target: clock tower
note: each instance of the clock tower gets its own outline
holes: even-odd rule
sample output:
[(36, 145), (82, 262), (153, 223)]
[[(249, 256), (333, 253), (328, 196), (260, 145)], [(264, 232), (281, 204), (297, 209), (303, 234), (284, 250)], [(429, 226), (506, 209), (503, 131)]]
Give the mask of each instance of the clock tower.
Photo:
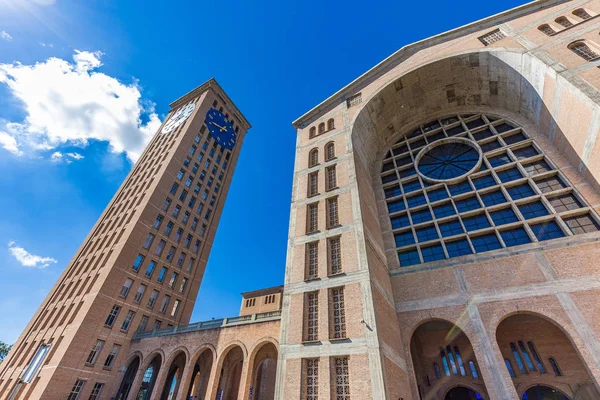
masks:
[(77, 398), (80, 393), (90, 393), (91, 399), (117, 392), (114, 378), (124, 363), (134, 333), (185, 324), (189, 322), (244, 138), (250, 124), (213, 78), (172, 103), (166, 121), (150, 142), (68, 265), (0, 367), (0, 399)]

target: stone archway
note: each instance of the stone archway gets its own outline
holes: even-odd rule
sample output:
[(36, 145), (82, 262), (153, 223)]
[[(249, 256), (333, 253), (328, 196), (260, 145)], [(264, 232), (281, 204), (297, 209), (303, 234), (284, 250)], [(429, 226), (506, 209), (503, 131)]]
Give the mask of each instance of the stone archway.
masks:
[(126, 400), (128, 397), (135, 378), (138, 370), (140, 367), (141, 360), (139, 356), (135, 356), (130, 362), (123, 377), (122, 381), (120, 385), (117, 393), (115, 397), (116, 400)]
[(276, 347), (273, 343), (269, 342), (262, 345), (255, 355), (253, 363), (252, 382), (250, 389), (250, 400), (273, 400), (274, 396), (277, 361), (278, 352)]
[(241, 378), (244, 360), (244, 352), (240, 346), (236, 345), (229, 349), (222, 363), (219, 380), (217, 396), (220, 400), (237, 400), (240, 387)]
[(194, 364), (194, 367), (190, 384), (187, 394), (186, 399), (194, 400), (205, 399), (207, 391), (214, 358), (212, 351), (208, 348), (207, 348), (201, 352)]
[[(432, 320), (423, 323), (415, 330), (411, 338), (410, 348), (415, 376), (421, 398), (426, 399), (441, 399), (450, 388), (459, 386), (473, 388), (487, 398), (487, 393), (472, 346), (469, 339), (459, 327), (445, 320)], [(461, 397), (450, 397), (446, 394), (445, 399), (458, 399)], [(471, 400), (467, 396), (464, 400)]]
[(470, 388), (463, 386), (456, 386), (448, 391), (445, 396), (443, 400), (482, 400), (483, 398), (478, 392)]
[(168, 367), (168, 369), (161, 397), (159, 398), (162, 400), (175, 400), (179, 391), (181, 380), (186, 363), (186, 354), (184, 351), (180, 351), (173, 359), (170, 365), (164, 367)]
[[(496, 331), (496, 338), (506, 366), (518, 392), (522, 394), (523, 399), (539, 398), (551, 400), (577, 398), (577, 400), (590, 400), (600, 398), (600, 394), (593, 384), (593, 379), (590, 375), (578, 351), (559, 326), (547, 319), (533, 313), (519, 313), (508, 316), (500, 323)], [(524, 391), (525, 386), (531, 388)]]
[(144, 370), (141, 384), (136, 397), (136, 400), (148, 400), (151, 398), (157, 378), (161, 368), (162, 358), (161, 354), (156, 354), (151, 360), (148, 364)]

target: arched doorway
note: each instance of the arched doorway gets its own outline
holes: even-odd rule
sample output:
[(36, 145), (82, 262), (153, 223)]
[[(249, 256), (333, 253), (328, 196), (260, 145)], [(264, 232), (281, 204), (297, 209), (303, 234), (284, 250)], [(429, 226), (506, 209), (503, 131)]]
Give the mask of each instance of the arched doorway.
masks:
[[(444, 398), (444, 394), (450, 387), (457, 386), (446, 394), (446, 399), (462, 399), (459, 394), (466, 393), (467, 387), (476, 388), (477, 392), (472, 391), (480, 396), (482, 395), (488, 397), (470, 341), (460, 328), (447, 321), (441, 320), (434, 320), (423, 323), (415, 331), (411, 339), (411, 352), (415, 376), (420, 394), (422, 399), (439, 399)], [(463, 398), (469, 400), (470, 396)], [(483, 397), (473, 397), (477, 399)]]
[(162, 357), (158, 354), (153, 357), (151, 361), (146, 368), (143, 376), (141, 385), (137, 395), (136, 400), (149, 400), (152, 394), (161, 365), (162, 361)]
[(244, 353), (241, 347), (235, 346), (228, 351), (221, 368), (217, 397), (221, 400), (237, 400), (239, 391), (242, 370), (244, 359)]
[(186, 362), (186, 354), (181, 350), (175, 357), (171, 363), (168, 371), (167, 376), (161, 397), (161, 400), (172, 400), (176, 399)]
[[(558, 326), (546, 319), (534, 314), (520, 313), (509, 316), (498, 325), (496, 333), (497, 342), (502, 354), (504, 363), (517, 389), (532, 386), (528, 391), (523, 394), (523, 399), (541, 399), (548, 400), (572, 398), (576, 389), (585, 386), (589, 394), (581, 399), (600, 399), (600, 394), (593, 386), (593, 381), (572, 342)], [(547, 397), (549, 396), (564, 396), (562, 397)]]
[(205, 398), (213, 362), (213, 355), (210, 349), (205, 349), (200, 355), (194, 365), (192, 376), (186, 399), (193, 400), (204, 400)]
[(483, 398), (479, 393), (467, 387), (457, 386), (448, 391), (445, 397), (445, 400), (482, 400)]
[(250, 390), (250, 400), (274, 400), (275, 381), (277, 364), (277, 349), (273, 343), (266, 343), (259, 349), (254, 358), (252, 382)]
[(568, 396), (556, 389), (546, 386), (537, 385), (530, 388), (522, 395), (522, 400), (571, 400)]
[(128, 396), (132, 385), (138, 370), (140, 366), (140, 358), (136, 356), (130, 363), (125, 373), (118, 391), (115, 397), (116, 400), (125, 400)]

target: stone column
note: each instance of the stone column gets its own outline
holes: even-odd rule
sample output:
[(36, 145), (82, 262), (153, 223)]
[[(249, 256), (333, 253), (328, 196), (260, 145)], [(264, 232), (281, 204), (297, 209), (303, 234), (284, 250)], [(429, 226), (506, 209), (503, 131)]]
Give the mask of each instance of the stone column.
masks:
[(518, 395), (507, 370), (504, 366), (503, 358), (495, 338), (495, 332), (487, 333), (476, 304), (471, 303), (467, 306), (467, 310), (473, 331), (473, 335), (471, 335), (471, 343), (474, 353), (479, 364), (483, 380), (490, 398), (490, 400), (508, 400), (519, 399)]
[(218, 392), (218, 388), (220, 376), (220, 373), (222, 366), (218, 364), (217, 360), (215, 360), (215, 364), (211, 369), (209, 380), (207, 386), (205, 397), (206, 398), (202, 400), (214, 400), (216, 397)]
[(135, 399), (140, 388), (145, 370), (143, 366), (141, 364), (137, 371), (128, 395), (126, 399), (127, 400), (135, 400)]
[(165, 382), (169, 372), (170, 365), (166, 365), (159, 370), (159, 374), (154, 385), (150, 399), (151, 400), (159, 400), (161, 395), (164, 388)]
[(179, 388), (177, 393), (176, 400), (186, 400), (186, 396), (190, 385), (194, 369), (195, 364), (195, 360), (190, 359), (185, 366), (179, 384)]
[[(244, 361), (240, 382), (240, 389), (239, 394), (240, 392), (241, 397), (238, 396), (239, 398), (244, 400), (248, 400), (250, 395), (250, 389), (253, 383), (254, 375), (253, 371), (254, 371), (254, 360), (250, 361)], [(256, 392), (256, 387), (253, 391)]]

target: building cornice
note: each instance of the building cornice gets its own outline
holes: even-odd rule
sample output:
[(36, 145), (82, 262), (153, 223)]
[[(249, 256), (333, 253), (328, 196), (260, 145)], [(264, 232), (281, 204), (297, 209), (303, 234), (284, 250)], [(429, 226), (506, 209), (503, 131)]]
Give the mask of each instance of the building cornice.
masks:
[(282, 293), (283, 291), (284, 285), (279, 285), (281, 286), (270, 287), (242, 293), (241, 294), (243, 298), (250, 298), (265, 295), (277, 293)]
[(249, 122), (237, 107), (218, 83), (215, 78), (212, 78), (179, 98), (173, 102), (169, 104), (171, 111), (190, 101), (202, 93), (211, 89), (227, 104), (224, 105), (230, 109), (230, 110), (243, 126), (245, 130), (251, 129), (251, 124)]
[(354, 95), (371, 82), (398, 64), (401, 59), (410, 56), (418, 51), (485, 29), (494, 27), (508, 21), (536, 11), (567, 2), (569, 0), (536, 0), (494, 15), (413, 43), (404, 46), (364, 73), (344, 87), (291, 123), (297, 129), (301, 129), (310, 121), (324, 112), (334, 107)]

